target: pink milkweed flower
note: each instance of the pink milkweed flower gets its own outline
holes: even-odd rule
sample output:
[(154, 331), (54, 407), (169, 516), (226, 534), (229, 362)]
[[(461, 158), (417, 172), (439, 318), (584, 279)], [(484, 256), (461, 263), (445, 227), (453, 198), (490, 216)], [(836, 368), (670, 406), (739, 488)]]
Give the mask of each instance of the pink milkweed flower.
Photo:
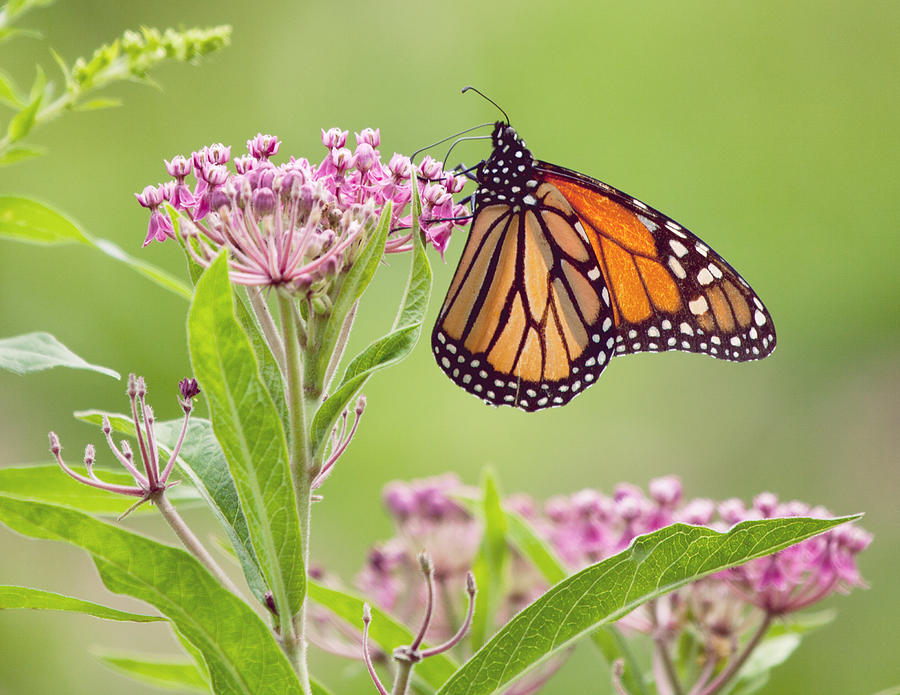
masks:
[[(322, 132), (322, 141), (329, 151), (318, 165), (294, 156), (281, 165), (269, 160), (279, 152), (280, 142), (275, 136), (258, 134), (247, 142), (248, 154), (236, 157), (230, 169), (231, 150), (220, 142), (192, 152), (191, 157), (175, 157), (166, 164), (174, 179), (167, 187), (147, 188), (138, 198), (152, 211), (148, 240), (174, 237), (172, 222), (156, 209), (167, 196), (182, 215), (180, 227), (189, 255), (206, 268), (222, 249), (227, 249), (232, 281), (249, 286), (273, 286), (314, 299), (324, 293), (333, 278), (349, 269), (385, 207), (391, 204), (390, 230), (385, 253), (403, 252), (412, 248), (410, 203), (415, 170), (409, 158), (396, 153), (386, 165), (376, 148), (381, 142), (380, 130), (367, 128), (358, 134), (355, 153), (346, 147), (348, 131), (333, 128)], [(414, 179), (424, 203), (420, 224), (427, 240), (443, 255), (453, 232), (470, 218), (465, 207), (451, 198), (459, 187), (457, 179), (441, 169), (440, 163), (428, 158), (422, 163), (431, 180)], [(192, 173), (197, 180), (193, 192), (188, 189), (185, 178)]]
[(365, 128), (361, 133), (355, 133), (356, 140), (358, 145), (363, 144), (367, 144), (376, 149), (380, 144), (381, 139), (380, 136), (380, 129)]
[(331, 128), (326, 132), (323, 128), (321, 132), (321, 139), (324, 146), (331, 149), (342, 148), (346, 143), (349, 131), (343, 131), (338, 128)]
[(198, 202), (185, 182), (185, 178), (190, 175), (193, 169), (193, 161), (181, 155), (177, 155), (170, 161), (165, 161), (166, 168), (170, 176), (175, 177), (175, 184), (172, 191), (170, 202), (175, 209), (181, 211), (193, 206)]
[(247, 146), (251, 156), (256, 159), (266, 161), (278, 152), (280, 146), (280, 142), (274, 135), (265, 135), (259, 133), (252, 139), (247, 141)]
[(146, 246), (154, 240), (162, 242), (169, 238), (175, 238), (174, 228), (168, 215), (158, 209), (171, 193), (170, 187), (161, 184), (157, 186), (146, 186), (141, 193), (135, 195), (141, 205), (151, 211), (147, 234), (142, 246)]

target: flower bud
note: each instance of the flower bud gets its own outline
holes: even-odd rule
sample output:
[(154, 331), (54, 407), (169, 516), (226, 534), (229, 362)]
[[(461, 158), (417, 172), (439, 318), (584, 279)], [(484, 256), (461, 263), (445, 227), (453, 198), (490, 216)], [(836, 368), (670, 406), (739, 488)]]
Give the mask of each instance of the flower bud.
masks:
[(370, 144), (363, 142), (357, 146), (354, 155), (356, 166), (361, 172), (368, 172), (375, 164), (377, 160), (377, 156), (374, 149)]
[(276, 204), (276, 196), (270, 188), (262, 187), (255, 190), (252, 195), (252, 203), (254, 212), (260, 216), (270, 215), (274, 213)]

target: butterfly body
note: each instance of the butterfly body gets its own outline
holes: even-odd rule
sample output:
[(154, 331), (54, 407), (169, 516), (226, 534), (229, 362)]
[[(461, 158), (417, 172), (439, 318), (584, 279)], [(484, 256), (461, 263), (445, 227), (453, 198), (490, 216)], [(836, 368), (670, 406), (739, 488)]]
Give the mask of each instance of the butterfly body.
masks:
[(733, 361), (760, 359), (773, 351), (776, 339), (770, 315), (744, 279), (705, 243), (663, 214), (607, 184), (559, 166), (536, 160), (511, 125), (500, 122), (494, 125), (492, 154), (479, 166), (472, 228), (431, 337), (437, 362), (454, 382), (491, 405), (511, 405), (528, 411), (563, 405), (596, 381), (614, 355), (683, 349)]

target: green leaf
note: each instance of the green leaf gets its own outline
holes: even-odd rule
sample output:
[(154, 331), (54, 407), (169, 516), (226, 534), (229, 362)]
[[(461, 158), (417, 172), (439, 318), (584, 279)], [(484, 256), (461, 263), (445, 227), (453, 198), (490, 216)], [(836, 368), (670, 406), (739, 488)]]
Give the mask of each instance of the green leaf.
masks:
[(119, 107), (123, 104), (122, 99), (105, 97), (107, 98), (98, 98), (82, 103), (78, 103), (75, 107), (75, 111), (88, 111)]
[(80, 229), (73, 221), (49, 207), (31, 199), (14, 196), (0, 196), (0, 237), (20, 242), (44, 245), (53, 245), (78, 243), (93, 247), (110, 257), (125, 264), (156, 284), (187, 299), (191, 299), (192, 291), (181, 280), (161, 269), (127, 254), (117, 245), (109, 240), (93, 237)]
[(90, 241), (73, 222), (54, 210), (34, 200), (13, 196), (0, 196), (0, 237), (22, 242), (46, 245), (79, 243), (90, 244)]
[(486, 695), (497, 692), (538, 663), (604, 624), (618, 619), (643, 603), (701, 577), (774, 552), (858, 517), (844, 517), (836, 519), (796, 518), (745, 521), (723, 534), (707, 528), (676, 524), (635, 539), (625, 551), (585, 569), (559, 583), (517, 615), (451, 677), (439, 691), (439, 695)]
[[(340, 386), (322, 405), (315, 414), (311, 427), (311, 446), (314, 454), (318, 454), (326, 442), (337, 419), (374, 372), (401, 361), (409, 354), (418, 342), (431, 291), (432, 275), (430, 265), (419, 234), (415, 233), (413, 237), (413, 246), (410, 272), (402, 301), (391, 332), (386, 336), (374, 342), (352, 360), (345, 370)], [(418, 230), (417, 206), (419, 202), (417, 189), (413, 185), (413, 229)]]
[(324, 375), (347, 316), (354, 305), (371, 281), (383, 257), (385, 243), (389, 232), (391, 212), (391, 204), (387, 203), (377, 224), (364, 243), (351, 267), (341, 280), (329, 314), (324, 318), (310, 318), (311, 332), (315, 337), (315, 344), (309, 352), (317, 361), (317, 374)]
[[(309, 599), (326, 608), (355, 628), (362, 630), (363, 600), (341, 591), (325, 586), (311, 579), (307, 581)], [(415, 637), (407, 628), (384, 612), (372, 607), (372, 621), (369, 632), (370, 639), (389, 655), (397, 647), (411, 644)], [(457, 667), (454, 661), (445, 654), (439, 654), (424, 660), (417, 664), (414, 673), (432, 687), (436, 689), (452, 675)]]
[(45, 92), (46, 84), (46, 77), (42, 69), (38, 65), (35, 81), (32, 86), (30, 101), (28, 105), (12, 118), (9, 124), (7, 132), (8, 142), (13, 143), (25, 137), (32, 129)]
[(21, 109), (25, 104), (23, 98), (19, 95), (19, 91), (15, 84), (14, 80), (4, 71), (0, 70), (0, 102), (4, 103), (9, 106), (16, 109)]
[(151, 622), (164, 621), (165, 618), (122, 611), (95, 603), (60, 594), (27, 587), (0, 585), (0, 610), (9, 609), (21, 609), (54, 610), (81, 613), (108, 620), (140, 622)]
[(60, 366), (95, 371), (119, 379), (120, 375), (113, 370), (101, 366), (90, 364), (72, 352), (51, 334), (37, 332), (0, 340), (0, 369), (5, 369), (21, 375)]
[(19, 145), (12, 145), (0, 154), (0, 166), (6, 166), (37, 157), (42, 156), (47, 152), (44, 148)]
[(192, 295), (191, 289), (179, 279), (167, 272), (151, 264), (131, 256), (125, 252), (116, 244), (106, 239), (89, 237), (92, 246), (112, 258), (121, 262), (161, 287), (170, 291), (190, 301)]
[(800, 644), (801, 638), (799, 634), (785, 634), (770, 639), (766, 639), (756, 646), (737, 675), (732, 687), (726, 688), (724, 692), (728, 692), (734, 695), (748, 695), (759, 690), (768, 680), (768, 674), (772, 669), (786, 661), (793, 653)]
[[(64, 506), (93, 514), (120, 516), (134, 503), (134, 499), (82, 484), (65, 474), (57, 464), (0, 468), (0, 493), (19, 499), (26, 499)], [(200, 499), (197, 490), (192, 485), (182, 484), (169, 489), (165, 495), (174, 503), (194, 502)], [(119, 485), (135, 485), (134, 481), (130, 474), (115, 471), (99, 470), (94, 470), (102, 480)], [(156, 513), (155, 509), (147, 504), (135, 509), (134, 514)]]
[[(262, 604), (267, 590), (251, 540), (245, 516), (241, 508), (236, 487), (230, 474), (226, 460), (208, 420), (192, 417), (176, 466), (193, 482), (195, 494), (199, 494), (205, 501), (226, 532), (243, 569), (248, 585)], [(99, 425), (105, 413), (114, 431), (135, 437), (134, 425), (129, 416), (92, 410), (76, 412), (75, 416), (81, 420)], [(155, 428), (157, 443), (169, 455), (177, 441), (182, 423), (180, 419), (157, 422)], [(167, 490), (167, 497), (176, 502), (180, 485)]]
[(481, 545), (473, 566), (478, 592), (472, 624), (470, 631), (472, 647), (475, 651), (482, 646), (492, 626), (489, 618), (494, 615), (505, 579), (504, 574), (507, 562), (508, 548), (506, 535), (507, 527), (506, 520), (501, 504), (501, 499), (494, 471), (488, 467), (482, 471), (482, 515), (484, 522), (484, 532)]
[(90, 553), (106, 587), (116, 593), (125, 594), (148, 602), (173, 622), (177, 629), (200, 650), (209, 669), (213, 689), (219, 695), (259, 695), (261, 683), (272, 693), (299, 695), (301, 690), (295, 675), (267, 625), (244, 602), (221, 587), (207, 570), (185, 551), (165, 545), (98, 520), (79, 512), (46, 504), (22, 501), (0, 496), (0, 520), (16, 532), (30, 537), (63, 541), (81, 547)]
[(729, 687), (722, 692), (734, 695), (749, 695), (754, 692), (758, 692), (761, 687), (767, 683), (769, 672), (786, 661), (798, 647), (804, 635), (832, 622), (837, 614), (833, 609), (818, 612), (803, 614), (792, 614), (780, 619), (772, 624), (763, 639), (752, 652)]
[[(512, 510), (504, 510), (507, 526), (507, 537), (514, 547), (530, 560), (550, 585), (557, 584), (568, 576), (568, 571), (552, 549), (534, 530), (525, 518)], [(615, 625), (602, 625), (591, 633), (590, 639), (599, 650), (608, 664), (612, 664), (616, 659), (622, 658), (625, 662), (625, 669), (621, 678), (626, 690), (633, 695), (646, 695), (646, 688), (643, 681), (641, 668), (634, 656), (627, 641)]]
[(166, 689), (210, 692), (210, 686), (195, 664), (189, 661), (166, 658), (148, 659), (146, 655), (105, 652), (95, 653), (98, 659), (113, 670), (139, 682)]
[(314, 679), (310, 679), (310, 683), (312, 695), (331, 695), (331, 692), (323, 685)]
[(232, 291), (227, 272), (227, 259), (223, 252), (202, 276), (197, 285), (188, 320), (189, 346), (194, 372), (208, 401), (215, 436), (222, 448), (236, 487), (259, 565), (273, 595), (279, 616), (292, 616), (300, 609), (305, 593), (305, 575), (302, 551), (302, 538), (289, 466), (286, 439), (279, 415), (258, 373), (258, 366), (249, 341), (235, 316)]

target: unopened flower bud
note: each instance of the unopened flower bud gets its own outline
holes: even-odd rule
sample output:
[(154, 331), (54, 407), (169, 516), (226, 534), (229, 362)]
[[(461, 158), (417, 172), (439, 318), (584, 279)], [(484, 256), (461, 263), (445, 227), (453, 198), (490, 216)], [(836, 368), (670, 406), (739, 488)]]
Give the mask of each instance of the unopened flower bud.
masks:
[(370, 144), (363, 142), (357, 146), (354, 156), (355, 157), (356, 167), (362, 172), (368, 172), (374, 165), (377, 160), (377, 156), (374, 149)]
[(262, 187), (255, 190), (252, 195), (252, 203), (254, 212), (260, 216), (270, 215), (274, 213), (276, 205), (276, 196), (270, 188)]
[(361, 415), (364, 411), (366, 406), (366, 399), (365, 395), (360, 395), (357, 402), (355, 409), (355, 413), (357, 417)]
[(84, 463), (88, 468), (93, 465), (95, 458), (95, 448), (93, 444), (87, 444), (85, 448), (84, 459)]
[(179, 383), (179, 390), (182, 397), (187, 400), (192, 399), (201, 393), (198, 382), (196, 378), (183, 378)]
[(49, 434), (50, 450), (54, 455), (58, 455), (61, 450), (60, 442), (58, 436), (54, 432), (50, 432)]

